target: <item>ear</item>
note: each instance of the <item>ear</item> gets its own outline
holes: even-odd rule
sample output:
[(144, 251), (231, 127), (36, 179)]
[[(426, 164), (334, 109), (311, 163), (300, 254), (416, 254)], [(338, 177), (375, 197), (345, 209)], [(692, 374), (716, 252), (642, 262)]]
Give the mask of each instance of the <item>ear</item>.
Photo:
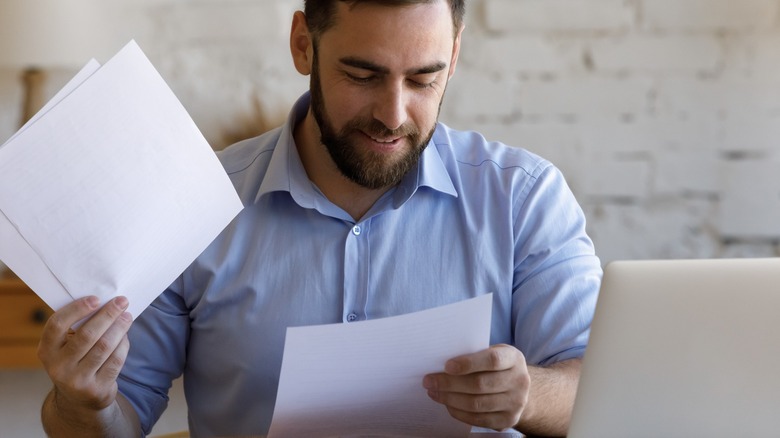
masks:
[(454, 75), (456, 68), (460, 50), (461, 40), (462, 33), (466, 25), (462, 25), (456, 35), (454, 42), (452, 56), (449, 69), (448, 76), (448, 80)]
[(290, 39), (290, 47), (293, 60), (296, 70), (303, 75), (309, 75), (312, 69), (313, 53), (313, 41), (307, 26), (306, 17), (302, 11), (296, 11), (293, 17)]

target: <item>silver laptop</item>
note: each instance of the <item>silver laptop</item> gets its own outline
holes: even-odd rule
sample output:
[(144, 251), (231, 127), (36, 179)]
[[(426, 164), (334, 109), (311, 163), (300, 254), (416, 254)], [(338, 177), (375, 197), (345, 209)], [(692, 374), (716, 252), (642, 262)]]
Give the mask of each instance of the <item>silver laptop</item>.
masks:
[(575, 438), (600, 437), (780, 437), (780, 258), (760, 259), (679, 260), (667, 261), (625, 261), (609, 263), (606, 268), (578, 389), (569, 436)]

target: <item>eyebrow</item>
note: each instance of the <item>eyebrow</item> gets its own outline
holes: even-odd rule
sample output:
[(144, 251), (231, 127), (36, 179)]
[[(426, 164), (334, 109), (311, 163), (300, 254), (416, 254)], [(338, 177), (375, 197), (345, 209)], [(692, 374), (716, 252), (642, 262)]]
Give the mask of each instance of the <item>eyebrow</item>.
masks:
[[(354, 57), (344, 57), (339, 60), (341, 64), (352, 67), (370, 71), (382, 74), (387, 74), (391, 71), (387, 68), (366, 60)], [(432, 64), (407, 70), (404, 74), (411, 76), (425, 74), (429, 74), (439, 72), (445, 69), (447, 65), (445, 62), (437, 62)]]

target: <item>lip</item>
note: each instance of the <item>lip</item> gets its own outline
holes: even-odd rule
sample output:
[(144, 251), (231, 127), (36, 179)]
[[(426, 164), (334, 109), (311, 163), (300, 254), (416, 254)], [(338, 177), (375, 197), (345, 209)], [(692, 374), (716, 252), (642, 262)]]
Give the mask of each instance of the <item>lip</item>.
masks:
[(361, 131), (362, 136), (367, 139), (369, 144), (370, 144), (371, 148), (383, 152), (392, 152), (400, 148), (403, 143), (405, 137), (381, 138), (377, 138), (370, 135), (366, 133)]

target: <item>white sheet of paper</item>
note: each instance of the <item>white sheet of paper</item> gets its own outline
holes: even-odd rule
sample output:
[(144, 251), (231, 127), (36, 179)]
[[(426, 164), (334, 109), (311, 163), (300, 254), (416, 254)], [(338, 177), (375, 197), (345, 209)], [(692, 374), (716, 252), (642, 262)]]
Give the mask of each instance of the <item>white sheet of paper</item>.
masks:
[[(40, 257), (8, 219), (2, 211), (0, 212), (0, 259), (20, 277), (25, 279), (27, 285), (37, 293), (51, 308), (58, 309), (72, 301), (72, 297), (49, 269)], [(75, 89), (101, 66), (96, 60), (92, 59), (45, 105), (8, 140), (3, 145), (8, 143)]]
[(275, 409), (268, 437), (303, 436), (312, 437), (335, 436), (406, 436), (447, 437), (468, 436), (471, 427), (452, 418), (444, 406), (431, 400), (422, 386), (423, 375), (442, 371), (446, 360), (459, 355), (475, 352), (489, 347), (492, 304), (492, 293), (457, 303), (399, 316), (351, 323), (288, 328)]
[[(73, 89), (0, 148), (0, 210), (45, 266), (72, 298), (93, 294), (105, 301), (120, 294), (130, 297), (130, 311), (135, 317), (190, 264), (242, 208), (236, 192), (212, 150), (180, 103), (136, 44), (132, 41), (110, 60)], [(45, 300), (49, 293), (35, 288), (34, 283), (48, 274), (26, 254), (2, 254), (6, 263)], [(46, 301), (55, 309), (63, 300)]]

